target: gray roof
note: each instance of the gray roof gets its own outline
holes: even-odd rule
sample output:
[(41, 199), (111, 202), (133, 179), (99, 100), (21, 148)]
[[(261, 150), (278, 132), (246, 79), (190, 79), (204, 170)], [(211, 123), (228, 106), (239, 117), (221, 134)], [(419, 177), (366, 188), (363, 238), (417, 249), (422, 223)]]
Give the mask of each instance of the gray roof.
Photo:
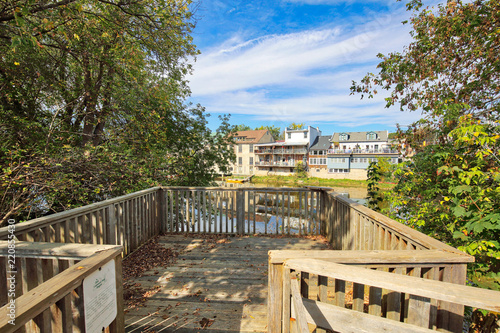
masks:
[(310, 149), (315, 150), (326, 150), (330, 148), (331, 144), (331, 142), (329, 141), (331, 137), (329, 136), (320, 136), (316, 138)]
[[(368, 131), (364, 132), (343, 132), (335, 133), (331, 136), (330, 141), (333, 142), (359, 142), (364, 141), (362, 142), (371, 141), (375, 142), (384, 141), (388, 141), (388, 131)], [(370, 133), (376, 133), (378, 137), (374, 140), (368, 140), (367, 138), (367, 134)], [(348, 135), (348, 140), (339, 141), (339, 135), (344, 133)]]

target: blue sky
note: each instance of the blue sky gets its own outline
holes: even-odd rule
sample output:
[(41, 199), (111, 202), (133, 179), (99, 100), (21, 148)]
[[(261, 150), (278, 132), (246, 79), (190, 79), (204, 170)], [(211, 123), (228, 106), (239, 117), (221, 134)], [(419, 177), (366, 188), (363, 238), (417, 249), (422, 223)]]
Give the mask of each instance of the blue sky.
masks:
[(405, 9), (405, 3), (394, 0), (273, 0), (202, 0), (195, 13), (198, 22), (193, 34), (194, 42), (201, 52), (194, 64), (194, 74), (188, 78), (192, 92), (190, 102), (202, 104), (210, 114), (209, 123), (214, 130), (218, 125), (217, 114), (231, 114), (231, 124), (245, 124), (253, 128), (262, 125), (271, 125), (283, 128), (293, 122), (319, 127), (325, 136), (340, 131), (395, 130), (396, 123), (407, 125), (421, 117), (419, 113), (400, 112), (398, 107), (386, 109), (384, 99), (388, 95), (382, 92), (373, 99), (360, 99), (359, 95), (349, 96), (352, 79), (358, 81), (368, 72), (376, 72), (377, 54), (403, 50), (403, 46), (410, 44), (409, 26), (400, 24), (411, 15)]

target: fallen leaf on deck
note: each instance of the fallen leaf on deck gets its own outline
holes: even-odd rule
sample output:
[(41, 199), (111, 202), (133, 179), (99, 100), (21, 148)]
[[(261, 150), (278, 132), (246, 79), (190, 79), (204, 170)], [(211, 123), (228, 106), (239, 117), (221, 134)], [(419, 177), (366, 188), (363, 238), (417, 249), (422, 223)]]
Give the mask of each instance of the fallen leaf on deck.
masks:
[(210, 319), (204, 317), (200, 322), (199, 321), (201, 327), (204, 328), (210, 327), (213, 324), (214, 320)]

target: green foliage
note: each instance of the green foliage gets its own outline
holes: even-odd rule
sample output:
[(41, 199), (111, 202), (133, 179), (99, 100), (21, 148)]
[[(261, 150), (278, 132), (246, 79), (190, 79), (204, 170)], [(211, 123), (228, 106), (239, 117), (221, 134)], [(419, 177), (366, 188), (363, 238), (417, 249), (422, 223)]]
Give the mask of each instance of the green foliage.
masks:
[(370, 162), (369, 166), (367, 170), (367, 176), (368, 186), (367, 191), (368, 207), (376, 211), (380, 211), (379, 210), (380, 205), (383, 200), (382, 194), (378, 185), (381, 179), (382, 175), (381, 169), (377, 163), (378, 162)]
[(236, 125), (234, 129), (236, 130), (234, 131), (248, 131), (253, 130), (248, 125), (240, 124), (241, 125)]
[(216, 169), (225, 170), (233, 153), (226, 148), (231, 143), (230, 128), (227, 118), (223, 118), (219, 130), (214, 133), (208, 129), (204, 108), (184, 103), (190, 93), (185, 77), (192, 69), (187, 59), (198, 54), (190, 35), (193, 24), (188, 2), (142, 0), (133, 2), (114, 2), (95, 0), (46, 3), (14, 0), (0, 6), (0, 130), (2, 134), (0, 145), (1, 190), (0, 209), (0, 226), (10, 217), (20, 221), (90, 203), (158, 184), (207, 185), (215, 179)]
[(487, 272), (491, 269), (496, 271), (500, 262), (500, 206), (500, 173), (498, 155), (500, 144), (499, 124), (484, 123), (468, 115), (460, 118), (456, 128), (448, 133), (449, 142), (445, 144), (427, 145), (409, 162), (396, 171), (398, 182), (390, 198), (393, 205), (391, 215), (415, 228), (476, 257), (476, 262), (470, 273)]
[(358, 84), (354, 81), (350, 92), (373, 97), (377, 92), (377, 87), (391, 91), (391, 95), (386, 99), (388, 107), (399, 103), (401, 110), (421, 110), (425, 113), (439, 118), (443, 116), (448, 104), (466, 104), (470, 106), (468, 113), (474, 113), (485, 117), (498, 115), (500, 108), (498, 103), (500, 86), (498, 73), (500, 73), (500, 55), (497, 50), (500, 46), (499, 30), (500, 22), (500, 3), (496, 0), (480, 0), (465, 4), (460, 1), (448, 1), (434, 10), (421, 8), (421, 1), (410, 1), (409, 8), (414, 9), (416, 14), (411, 18), (413, 42), (401, 53), (392, 53), (386, 56), (379, 53), (378, 57), (383, 60), (378, 64), (379, 74), (370, 73)]
[(278, 140), (282, 139), (281, 129), (280, 127), (276, 127), (273, 125), (269, 126), (261, 126), (254, 129), (257, 130), (268, 130), (272, 136), (273, 136), (274, 140)]
[(292, 130), (299, 130), (304, 128), (305, 126), (305, 124), (303, 123), (296, 123), (294, 122), (290, 124), (287, 128), (291, 129)]
[[(396, 169), (397, 186), (388, 195), (392, 208), (385, 213), (431, 236), (460, 249), (476, 258), (475, 264), (469, 266), (469, 280), (478, 286), (498, 290), (500, 286), (499, 274), (500, 268), (500, 130), (499, 126), (500, 96), (500, 15), (500, 2), (491, 0), (464, 3), (460, 1), (448, 1), (434, 10), (424, 8), (421, 1), (412, 0), (406, 6), (415, 13), (411, 20), (413, 41), (402, 53), (393, 53), (386, 56), (380, 55), (379, 73), (375, 74), (370, 73), (358, 84), (354, 82), (351, 91), (372, 97), (377, 91), (377, 87), (391, 91), (386, 106), (398, 104), (402, 110), (422, 111), (424, 117), (404, 131), (400, 130), (396, 136), (405, 145), (411, 159)], [(481, 323), (475, 321), (473, 329), (480, 329)]]
[(307, 178), (307, 173), (306, 164), (301, 161), (298, 161), (294, 169), (295, 173), (295, 176), (298, 178)]

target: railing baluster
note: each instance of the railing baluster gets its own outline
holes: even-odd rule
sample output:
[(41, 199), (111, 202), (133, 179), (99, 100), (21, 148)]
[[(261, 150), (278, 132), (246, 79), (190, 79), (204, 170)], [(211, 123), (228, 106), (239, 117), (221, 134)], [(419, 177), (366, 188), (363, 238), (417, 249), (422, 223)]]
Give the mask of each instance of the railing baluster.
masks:
[(345, 291), (346, 285), (345, 281), (339, 279), (335, 279), (334, 289), (335, 291), (335, 303), (336, 305), (341, 307), (345, 307)]
[(267, 228), (268, 224), (268, 208), (267, 195), (268, 191), (266, 189), (264, 197), (265, 205), (264, 219), (265, 227), (265, 233), (267, 236), (268, 232)]
[(289, 190), (287, 193), (288, 202), (287, 211), (287, 221), (288, 223), (287, 234), (290, 235), (291, 229), (290, 212), (291, 202), (290, 204), (291, 199), (290, 192)]
[(364, 312), (364, 293), (365, 287), (363, 284), (353, 283), (352, 287), (353, 289), (353, 310), (361, 312)]

